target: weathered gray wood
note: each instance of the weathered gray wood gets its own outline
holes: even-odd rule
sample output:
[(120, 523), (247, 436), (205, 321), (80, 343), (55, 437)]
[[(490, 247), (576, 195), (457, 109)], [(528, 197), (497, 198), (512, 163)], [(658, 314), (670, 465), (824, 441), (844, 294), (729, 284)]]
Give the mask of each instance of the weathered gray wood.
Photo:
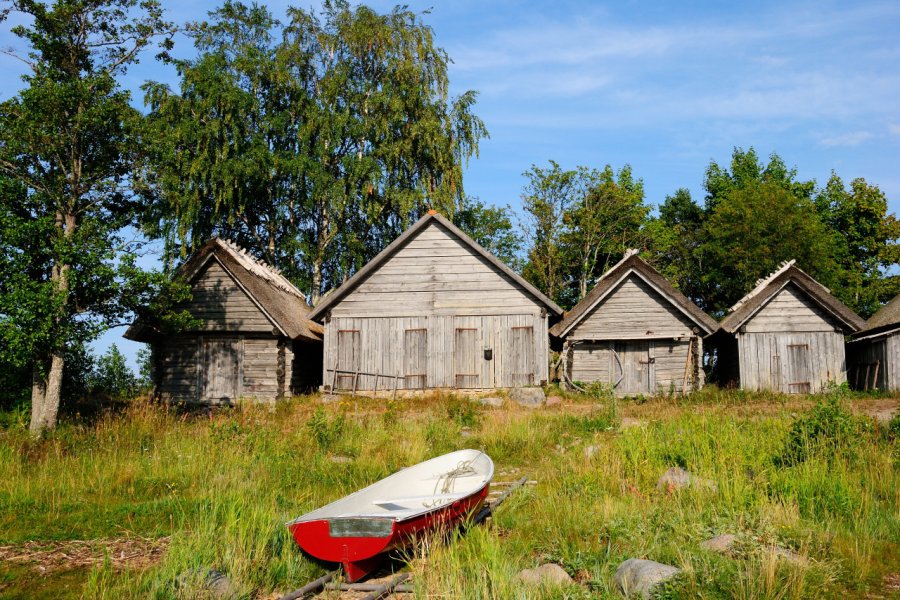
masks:
[(825, 332), (793, 332), (746, 333), (737, 335), (740, 359), (741, 388), (757, 390), (769, 389), (789, 393), (803, 393), (820, 391), (827, 382), (842, 383), (848, 379), (843, 334), (832, 331)]

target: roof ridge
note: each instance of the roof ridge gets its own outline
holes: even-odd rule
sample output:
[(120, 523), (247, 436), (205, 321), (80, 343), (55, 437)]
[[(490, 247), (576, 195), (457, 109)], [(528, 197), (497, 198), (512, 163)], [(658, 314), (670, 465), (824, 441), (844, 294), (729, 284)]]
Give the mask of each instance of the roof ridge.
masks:
[(796, 258), (791, 260), (782, 262), (777, 269), (765, 277), (758, 279), (755, 284), (753, 289), (745, 295), (729, 309), (729, 313), (736, 311), (741, 306), (757, 295), (770, 283), (776, 278), (791, 268), (796, 262)]
[(266, 281), (275, 287), (301, 298), (306, 302), (307, 296), (286, 278), (280, 270), (264, 261), (254, 256), (245, 248), (230, 239), (216, 236), (212, 240), (219, 242), (225, 249), (229, 250), (248, 272)]

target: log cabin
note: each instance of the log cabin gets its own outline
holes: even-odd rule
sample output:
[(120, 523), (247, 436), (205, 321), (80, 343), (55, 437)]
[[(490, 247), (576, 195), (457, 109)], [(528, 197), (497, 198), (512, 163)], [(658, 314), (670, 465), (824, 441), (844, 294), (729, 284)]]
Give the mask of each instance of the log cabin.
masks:
[(864, 328), (864, 321), (831, 294), (829, 290), (796, 266), (792, 259), (765, 278), (758, 281), (755, 287), (732, 307), (720, 324), (719, 329), (709, 340), (716, 350), (716, 366), (721, 383), (749, 390), (771, 390), (786, 393), (812, 393), (820, 391), (827, 383), (840, 384), (847, 381), (845, 337)]
[(308, 317), (324, 325), (323, 383), (325, 391), (456, 389), (490, 389), (539, 385), (548, 382), (548, 327), (562, 314), (562, 309), (445, 218), (431, 210), (342, 285), (323, 298)]
[(563, 342), (561, 376), (571, 382), (607, 384), (618, 396), (652, 395), (659, 393), (685, 393), (701, 388), (705, 379), (702, 367), (703, 338), (716, 330), (717, 323), (673, 286), (655, 269), (639, 257), (637, 250), (628, 250), (624, 258), (602, 275), (593, 289), (550, 330), (551, 335)]
[(228, 240), (213, 238), (201, 246), (177, 271), (177, 275), (190, 285), (192, 299), (175, 308), (186, 309), (201, 323), (197, 328), (174, 333), (157, 331), (138, 320), (125, 332), (125, 338), (148, 343), (152, 349), (155, 395), (166, 400), (188, 403), (213, 404), (231, 404), (240, 399), (268, 402), (317, 387), (320, 381), (323, 327), (307, 318), (309, 309), (305, 295), (277, 271)]
[(873, 390), (890, 391), (900, 391), (900, 295), (897, 295), (870, 318), (863, 329), (852, 336), (848, 349), (848, 359), (850, 363), (849, 379), (852, 388), (863, 391)]

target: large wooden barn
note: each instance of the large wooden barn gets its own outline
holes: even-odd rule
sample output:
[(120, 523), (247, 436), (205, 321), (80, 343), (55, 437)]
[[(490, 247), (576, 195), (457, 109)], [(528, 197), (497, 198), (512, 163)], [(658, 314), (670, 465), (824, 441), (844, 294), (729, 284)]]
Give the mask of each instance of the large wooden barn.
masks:
[(733, 306), (710, 341), (716, 347), (717, 367), (722, 384), (738, 385), (747, 390), (773, 390), (788, 393), (807, 393), (819, 391), (829, 382), (839, 384), (847, 381), (847, 366), (845, 348), (845, 336), (859, 331), (864, 325), (864, 321), (832, 295), (830, 291), (796, 266), (793, 260), (784, 264), (772, 274), (758, 282), (754, 289)]
[(325, 390), (369, 390), (445, 388), (487, 389), (539, 385), (548, 380), (548, 328), (563, 312), (558, 306), (443, 217), (431, 210), (334, 292), (325, 297), (309, 316), (325, 325), (323, 379)]
[(661, 274), (639, 257), (636, 250), (629, 250), (623, 259), (605, 273), (590, 293), (550, 329), (550, 334), (563, 341), (563, 376), (571, 382), (600, 383), (607, 384), (619, 395), (647, 395), (673, 392), (684, 393), (701, 388), (704, 378), (701, 364), (703, 353), (703, 337), (714, 332), (717, 325), (715, 321), (670, 284)]
[(850, 365), (849, 378), (852, 388), (865, 391), (875, 389), (881, 390), (900, 391), (900, 295), (898, 295), (868, 320), (865, 327), (853, 336), (848, 349)]
[(192, 299), (178, 308), (186, 309), (202, 324), (196, 329), (165, 335), (137, 321), (125, 334), (126, 338), (151, 344), (156, 394), (164, 399), (193, 403), (230, 404), (241, 398), (270, 401), (316, 387), (320, 383), (322, 326), (307, 318), (309, 310), (305, 296), (276, 270), (257, 260), (229, 241), (213, 238), (206, 243), (179, 268), (178, 273), (191, 287)]

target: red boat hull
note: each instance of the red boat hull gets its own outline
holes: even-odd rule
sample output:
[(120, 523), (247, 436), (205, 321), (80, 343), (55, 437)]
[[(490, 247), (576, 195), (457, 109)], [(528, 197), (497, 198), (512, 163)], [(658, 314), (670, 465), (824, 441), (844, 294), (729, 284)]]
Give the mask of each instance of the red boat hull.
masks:
[(355, 582), (375, 570), (380, 562), (381, 555), (389, 551), (407, 546), (419, 536), (434, 530), (455, 525), (481, 506), (487, 496), (489, 486), (486, 485), (477, 491), (446, 506), (403, 520), (392, 520), (389, 524), (382, 522), (386, 534), (375, 536), (333, 536), (329, 519), (316, 520), (288, 525), (295, 540), (304, 551), (321, 560), (341, 563), (348, 581)]

